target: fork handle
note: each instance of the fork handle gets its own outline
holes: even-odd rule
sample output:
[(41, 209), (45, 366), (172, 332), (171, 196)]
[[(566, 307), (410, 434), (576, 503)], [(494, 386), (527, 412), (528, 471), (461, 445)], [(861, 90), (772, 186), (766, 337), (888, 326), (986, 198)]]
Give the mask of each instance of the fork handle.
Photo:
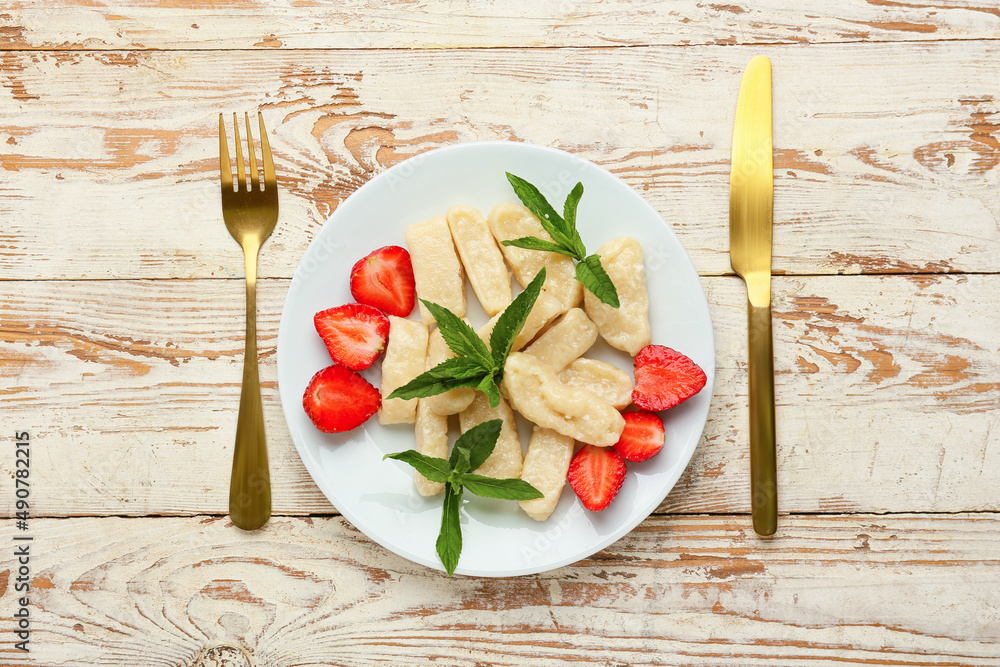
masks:
[(244, 248), (246, 271), (246, 330), (244, 366), (230, 489), (229, 507), (231, 519), (235, 525), (244, 530), (258, 529), (268, 521), (271, 511), (270, 481), (260, 388), (256, 339), (256, 263), (259, 246)]
[(775, 534), (777, 522), (777, 487), (773, 357), (771, 311), (770, 305), (758, 306), (748, 303), (749, 391), (750, 429), (751, 499), (752, 521), (755, 532), (763, 536)]

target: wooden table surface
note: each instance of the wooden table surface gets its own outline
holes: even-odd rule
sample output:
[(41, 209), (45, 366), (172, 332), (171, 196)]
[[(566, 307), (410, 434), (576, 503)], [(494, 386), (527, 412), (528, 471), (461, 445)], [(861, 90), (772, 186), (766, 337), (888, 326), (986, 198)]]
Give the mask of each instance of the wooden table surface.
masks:
[[(845, 0), (801, 10), (798, 2), (573, 0), (525, 2), (307, 2), (143, 0), (123, 9), (100, 0), (12, 1), (0, 9), (0, 388), (3, 403), (2, 508), (6, 542), (0, 550), (0, 664), (175, 666), (412, 665), (662, 664), (667, 665), (1000, 665), (1000, 191), (1000, 8), (986, 0)], [(694, 260), (711, 305), (717, 354), (716, 391), (704, 437), (680, 482), (652, 516), (626, 537), (590, 558), (546, 574), (505, 579), (449, 578), (387, 552), (353, 528), (319, 492), (294, 449), (279, 406), (275, 361), (276, 330), (289, 281), (309, 241), (340, 202), (374, 175), (405, 158), (459, 142), (499, 139), (567, 149), (604, 166), (633, 186), (669, 221)], [(745, 288), (728, 266), (728, 178), (735, 102), (742, 68), (757, 53), (773, 59), (775, 144), (774, 315), (781, 526), (773, 540), (758, 539), (749, 526)], [(242, 254), (222, 224), (218, 185), (217, 113), (260, 108), (269, 126), (281, 189), (280, 224), (261, 254), (258, 297), (261, 370), (275, 512), (265, 529), (248, 535), (227, 518), (227, 494), (242, 366), (244, 307)], [(15, 459), (14, 433), (31, 434), (30, 654), (16, 650)]]

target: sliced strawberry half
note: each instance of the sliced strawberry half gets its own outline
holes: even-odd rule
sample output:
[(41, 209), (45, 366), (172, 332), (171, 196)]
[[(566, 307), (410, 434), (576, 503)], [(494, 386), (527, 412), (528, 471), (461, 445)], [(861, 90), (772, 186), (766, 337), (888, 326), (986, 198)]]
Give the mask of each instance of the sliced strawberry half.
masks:
[(390, 315), (405, 317), (413, 310), (415, 295), (415, 284), (410, 255), (406, 249), (398, 246), (388, 246), (376, 250), (356, 263), (352, 269), (350, 285), (352, 295), (360, 303), (375, 307)]
[(634, 359), (635, 386), (632, 395), (632, 402), (642, 409), (656, 411), (666, 410), (675, 406), (700, 392), (707, 382), (707, 378), (703, 370), (688, 357), (670, 348), (659, 345), (648, 345), (642, 349)]
[(626, 469), (625, 464), (621, 457), (610, 448), (604, 448), (587, 444), (576, 453), (570, 463), (567, 476), (569, 483), (586, 508), (593, 511), (600, 511), (606, 508), (618, 493), (624, 481)]
[(385, 348), (389, 331), (389, 320), (382, 312), (373, 307), (361, 304), (349, 304), (317, 312), (314, 317), (315, 328), (324, 342), (333, 361), (352, 370), (362, 370), (371, 366)]
[(320, 431), (328, 433), (344, 432), (358, 427), (374, 415), (381, 405), (380, 392), (356, 372), (338, 365), (332, 365), (314, 374), (303, 396), (303, 406), (306, 413)]
[(661, 418), (654, 412), (642, 410), (634, 412), (627, 412), (622, 415), (625, 420), (625, 427), (619, 440), (612, 448), (624, 459), (631, 462), (639, 462), (647, 460), (658, 453), (663, 448), (665, 441), (665, 430)]

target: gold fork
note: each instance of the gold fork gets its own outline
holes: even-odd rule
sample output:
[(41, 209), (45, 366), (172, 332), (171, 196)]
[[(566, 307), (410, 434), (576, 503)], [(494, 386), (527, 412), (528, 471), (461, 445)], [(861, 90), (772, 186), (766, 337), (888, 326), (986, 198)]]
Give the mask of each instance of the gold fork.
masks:
[(228, 230), (243, 249), (246, 269), (246, 329), (244, 367), (232, 471), (229, 504), (230, 515), (234, 524), (244, 530), (252, 530), (262, 526), (269, 520), (271, 509), (270, 483), (261, 399), (256, 342), (256, 264), (260, 247), (273, 231), (278, 215), (278, 202), (275, 173), (263, 118), (258, 111), (264, 179), (261, 184), (257, 168), (249, 118), (245, 112), (249, 168), (249, 184), (244, 172), (244, 164), (237, 115), (233, 113), (234, 121), (238, 187), (234, 191), (232, 173), (223, 118), (220, 113), (220, 166), (223, 216)]

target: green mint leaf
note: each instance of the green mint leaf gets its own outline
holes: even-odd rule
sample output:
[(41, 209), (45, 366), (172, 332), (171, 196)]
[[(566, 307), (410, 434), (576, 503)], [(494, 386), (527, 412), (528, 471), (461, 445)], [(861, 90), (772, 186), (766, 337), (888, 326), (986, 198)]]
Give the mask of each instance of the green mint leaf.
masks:
[(385, 455), (383, 459), (393, 459), (402, 461), (409, 464), (418, 472), (431, 481), (445, 483), (452, 471), (452, 467), (447, 460), (422, 454), (414, 450), (407, 450), (402, 452)]
[(485, 344), (471, 327), (448, 309), (423, 299), (421, 301), (431, 313), (446, 343), (454, 354), (479, 361), (483, 364), (484, 369), (488, 369), (491, 364), (490, 353)]
[(463, 487), (450, 484), (445, 486), (441, 527), (436, 543), (436, 549), (440, 559), (446, 570), (448, 576), (452, 576), (457, 566), (462, 548), (462, 537), (460, 521), (460, 509)]
[[(483, 434), (483, 437), (479, 438), (468, 447), (469, 470), (472, 471), (476, 470), (487, 460), (494, 450), (503, 426), (503, 422), (500, 418), (482, 423), (490, 425), (488, 431)], [(462, 471), (462, 474), (468, 471)]]
[[(468, 449), (459, 449), (454, 446), (448, 461), (456, 475), (471, 470), (471, 465), (468, 459)], [(455, 482), (458, 478), (452, 477), (448, 482)]]
[(495, 419), (484, 422), (473, 427), (460, 436), (454, 444), (449, 463), (454, 470), (460, 474), (473, 470), (479, 467), (493, 451), (502, 428), (503, 420)]
[(521, 178), (506, 171), (507, 178), (513, 188), (515, 193), (524, 205), (539, 221), (556, 243), (567, 249), (572, 248), (572, 235), (567, 233), (565, 221), (549, 203), (536, 186)]
[(496, 408), (499, 404), (501, 396), (500, 397), (499, 389), (495, 375), (484, 376), (481, 382), (477, 385), (476, 389), (484, 393), (488, 400), (491, 408)]
[(409, 382), (393, 391), (387, 398), (398, 398), (406, 400), (436, 395), (455, 388), (464, 387), (476, 387), (486, 377), (491, 376), (492, 368), (486, 369), (477, 361), (462, 357), (454, 357), (443, 362), (419, 375)]
[(614, 284), (600, 263), (600, 257), (595, 254), (587, 257), (576, 265), (576, 279), (604, 303), (615, 308), (620, 307), (617, 291)]
[(523, 237), (515, 239), (502, 241), (502, 245), (519, 247), (531, 250), (559, 253), (573, 258), (577, 258), (575, 251), (564, 247), (555, 243), (534, 237)]
[(546, 222), (554, 225), (564, 221), (556, 210), (552, 207), (536, 186), (524, 179), (506, 171), (506, 176), (514, 191), (525, 207), (535, 215), (544, 226)]
[(540, 292), (546, 276), (546, 270), (543, 266), (537, 275), (500, 315), (491, 333), (490, 340), (493, 368), (498, 373), (497, 378), (502, 377), (502, 373), (505, 362), (515, 339), (521, 331), (528, 316)]
[(586, 255), (586, 251), (576, 226), (576, 215), (578, 206), (583, 194), (584, 190), (582, 182), (578, 182), (567, 197), (564, 204), (564, 218), (566, 226), (566, 233), (570, 236), (573, 243), (570, 247), (575, 254), (573, 256), (577, 259), (582, 261)]
[(584, 190), (582, 182), (578, 182), (571, 191), (564, 202), (564, 212), (563, 217), (569, 229), (574, 229), (576, 224), (576, 212)]
[(461, 474), (460, 479), (463, 486), (471, 492), (484, 497), (512, 500), (528, 500), (541, 498), (544, 494), (524, 480), (516, 479), (499, 479), (473, 474)]

